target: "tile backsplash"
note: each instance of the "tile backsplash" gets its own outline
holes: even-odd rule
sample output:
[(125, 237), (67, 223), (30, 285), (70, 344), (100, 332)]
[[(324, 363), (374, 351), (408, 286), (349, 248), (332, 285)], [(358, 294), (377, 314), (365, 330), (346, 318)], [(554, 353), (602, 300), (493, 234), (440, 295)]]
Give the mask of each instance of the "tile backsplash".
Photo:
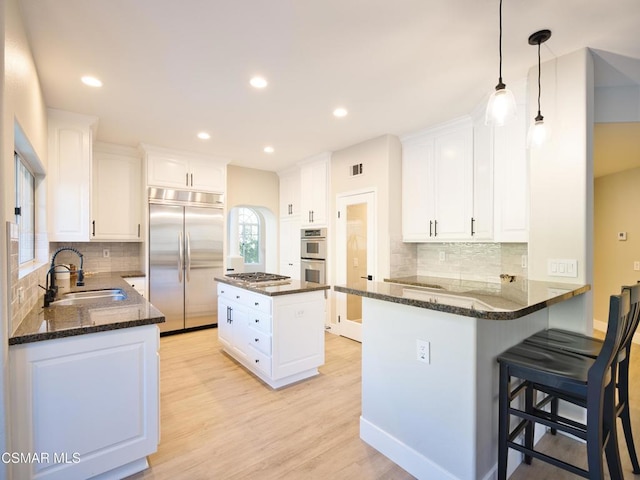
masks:
[(428, 244), (417, 244), (417, 268), (416, 275), (432, 276), (495, 283), (501, 283), (500, 274), (514, 275), (520, 278), (528, 276), (527, 268), (522, 266), (523, 257), (527, 257), (528, 247), (527, 243), (448, 243)]
[[(64, 242), (60, 243), (52, 242), (50, 245), (50, 253), (53, 254), (59, 247), (72, 247), (78, 250), (82, 253), (84, 262), (84, 271), (87, 273), (93, 273), (127, 271), (138, 271), (142, 270), (144, 263), (140, 260), (143, 254), (142, 249), (142, 243), (132, 242)], [(69, 264), (74, 264), (78, 267), (79, 260), (76, 254), (68, 251), (64, 251), (59, 253), (56, 259), (56, 263)], [(105, 250), (108, 250), (108, 256), (103, 255)]]

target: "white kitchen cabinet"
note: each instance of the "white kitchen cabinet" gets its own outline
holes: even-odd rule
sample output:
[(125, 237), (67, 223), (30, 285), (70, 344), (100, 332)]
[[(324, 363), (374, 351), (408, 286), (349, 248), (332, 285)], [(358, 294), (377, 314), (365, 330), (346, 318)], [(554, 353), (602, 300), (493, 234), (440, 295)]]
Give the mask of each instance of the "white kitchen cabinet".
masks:
[(174, 188), (178, 189), (224, 193), (226, 189), (226, 166), (229, 160), (215, 157), (208, 157), (185, 152), (179, 152), (148, 145), (142, 145), (146, 157), (147, 185), (153, 186)]
[(493, 236), (494, 196), (494, 179), (492, 127), (485, 125), (485, 109), (483, 104), (481, 110), (474, 116), (473, 131), (473, 163), (474, 167), (473, 178), (473, 240), (491, 240)]
[(11, 379), (13, 452), (36, 453), (49, 461), (11, 463), (12, 477), (18, 479), (84, 479), (104, 474), (109, 478), (124, 478), (148, 467), (146, 456), (156, 452), (159, 439), (159, 330), (155, 324), (10, 346), (9, 350)]
[(527, 129), (526, 104), (526, 83), (522, 82), (512, 87), (517, 104), (518, 114), (515, 120), (506, 124), (502, 128), (494, 128), (494, 158), (495, 180), (495, 225), (494, 240), (501, 242), (528, 242), (529, 196), (528, 152), (526, 146)]
[(299, 280), (301, 275), (300, 269), (301, 243), (301, 233), (300, 220), (298, 216), (280, 218), (280, 274), (288, 276), (295, 280)]
[(218, 287), (218, 338), (232, 356), (241, 361), (247, 357), (248, 344), (247, 335), (248, 323), (247, 308), (244, 301), (244, 295), (229, 286), (225, 285), (222, 288)]
[(141, 161), (137, 150), (121, 146), (95, 142), (93, 154), (92, 209), (91, 239), (102, 241), (142, 241), (142, 213), (143, 209), (142, 198)]
[(142, 277), (129, 277), (123, 278), (127, 283), (135, 289), (137, 293), (146, 298), (146, 277), (140, 276)]
[(403, 221), (403, 240), (416, 242), (466, 240), (472, 239), (473, 197), (473, 127), (470, 119), (466, 117), (403, 139), (402, 189)]
[(48, 235), (49, 241), (61, 242), (90, 241), (90, 232), (92, 148), (92, 142), (98, 118), (52, 109), (48, 109), (48, 163), (46, 176), (48, 197), (47, 201)]
[(323, 153), (310, 158), (300, 163), (300, 198), (301, 226), (322, 226), (327, 224), (327, 208), (328, 198), (330, 153)]
[[(225, 351), (272, 388), (278, 388), (318, 374), (317, 368), (324, 363), (324, 322), (326, 302), (323, 290), (274, 296), (263, 295), (223, 283), (218, 283), (219, 312), (218, 335)], [(243, 314), (233, 316), (241, 310)]]
[(278, 172), (279, 178), (280, 217), (285, 218), (294, 216), (299, 217), (301, 212), (300, 199), (300, 171), (297, 167), (293, 169), (281, 172)]

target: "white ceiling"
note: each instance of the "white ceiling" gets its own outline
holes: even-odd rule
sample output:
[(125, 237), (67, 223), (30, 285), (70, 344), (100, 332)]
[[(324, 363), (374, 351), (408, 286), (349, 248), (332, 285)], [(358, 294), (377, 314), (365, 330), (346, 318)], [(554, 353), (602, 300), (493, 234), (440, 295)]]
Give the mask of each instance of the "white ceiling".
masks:
[[(469, 112), (482, 102), (498, 81), (498, 0), (23, 0), (19, 0), (47, 106), (100, 117), (97, 140), (131, 146), (143, 143), (225, 157), (240, 166), (276, 170), (318, 152), (338, 150), (383, 134), (403, 135)], [(524, 78), (537, 61), (537, 49), (526, 42), (530, 34), (545, 27), (553, 31), (552, 37), (542, 48), (542, 62), (586, 47), (640, 60), (640, 3), (636, 0), (505, 0), (503, 7), (503, 79), (506, 84)], [(101, 89), (86, 88), (78, 79), (84, 74), (96, 75), (105, 83)], [(248, 85), (249, 77), (259, 73), (269, 80), (268, 88), (258, 91)], [(347, 107), (350, 115), (339, 120), (330, 114), (337, 105)], [(212, 133), (207, 142), (195, 137), (201, 129)], [(268, 155), (262, 151), (265, 145), (274, 145), (275, 153)]]

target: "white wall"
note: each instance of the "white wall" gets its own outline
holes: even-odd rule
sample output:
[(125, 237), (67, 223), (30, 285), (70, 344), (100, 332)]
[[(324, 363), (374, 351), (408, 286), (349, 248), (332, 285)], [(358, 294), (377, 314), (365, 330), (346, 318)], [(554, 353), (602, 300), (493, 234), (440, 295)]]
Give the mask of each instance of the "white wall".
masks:
[[(8, 375), (8, 350), (7, 343), (9, 311), (8, 272), (5, 226), (7, 221), (12, 221), (15, 194), (13, 185), (14, 171), (13, 159), (14, 141), (14, 120), (19, 123), (35, 153), (46, 167), (47, 139), (46, 110), (35, 66), (23, 25), (17, 0), (5, 0), (0, 5), (0, 31), (4, 40), (3, 59), (0, 63), (3, 69), (2, 82), (0, 86), (2, 113), (0, 120), (0, 181), (2, 185), (0, 197), (0, 354), (1, 361), (0, 382), (2, 393), (0, 400), (0, 451), (9, 451), (6, 417), (9, 411), (6, 398)], [(0, 465), (0, 479), (5, 477), (4, 465)]]
[[(361, 192), (368, 189), (376, 191), (377, 215), (377, 281), (389, 276), (391, 265), (391, 243), (393, 238), (401, 236), (401, 144), (397, 137), (390, 135), (384, 135), (332, 153), (331, 161), (331, 181), (330, 212), (336, 212), (336, 195), (352, 192)], [(363, 176), (349, 177), (349, 166), (363, 163)], [(330, 249), (333, 253), (330, 283), (335, 284), (335, 257), (336, 247), (335, 242)], [(333, 228), (335, 230), (335, 219), (331, 215)]]
[[(542, 84), (541, 111), (551, 131), (551, 138), (542, 148), (530, 150), (530, 190), (529, 279), (540, 280), (567, 283), (593, 283), (593, 157), (592, 153), (594, 89), (593, 84), (593, 60), (589, 50), (583, 49), (542, 64)], [(547, 271), (547, 259), (578, 259), (578, 278), (548, 276)], [(529, 116), (533, 118), (537, 109), (537, 65), (529, 70)], [(584, 318), (592, 318), (592, 294), (584, 295)], [(586, 326), (586, 332), (592, 327)]]

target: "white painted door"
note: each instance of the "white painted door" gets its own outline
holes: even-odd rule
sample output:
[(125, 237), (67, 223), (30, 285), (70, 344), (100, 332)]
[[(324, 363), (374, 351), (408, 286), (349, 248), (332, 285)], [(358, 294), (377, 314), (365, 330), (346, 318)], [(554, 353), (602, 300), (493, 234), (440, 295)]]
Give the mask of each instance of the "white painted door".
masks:
[[(336, 284), (343, 285), (366, 286), (366, 282), (376, 280), (376, 230), (375, 223), (376, 215), (375, 192), (366, 192), (337, 196), (338, 216), (336, 232), (337, 245), (336, 252)], [(361, 341), (362, 306), (362, 297), (350, 294), (336, 293), (337, 327), (339, 334), (357, 341)]]

